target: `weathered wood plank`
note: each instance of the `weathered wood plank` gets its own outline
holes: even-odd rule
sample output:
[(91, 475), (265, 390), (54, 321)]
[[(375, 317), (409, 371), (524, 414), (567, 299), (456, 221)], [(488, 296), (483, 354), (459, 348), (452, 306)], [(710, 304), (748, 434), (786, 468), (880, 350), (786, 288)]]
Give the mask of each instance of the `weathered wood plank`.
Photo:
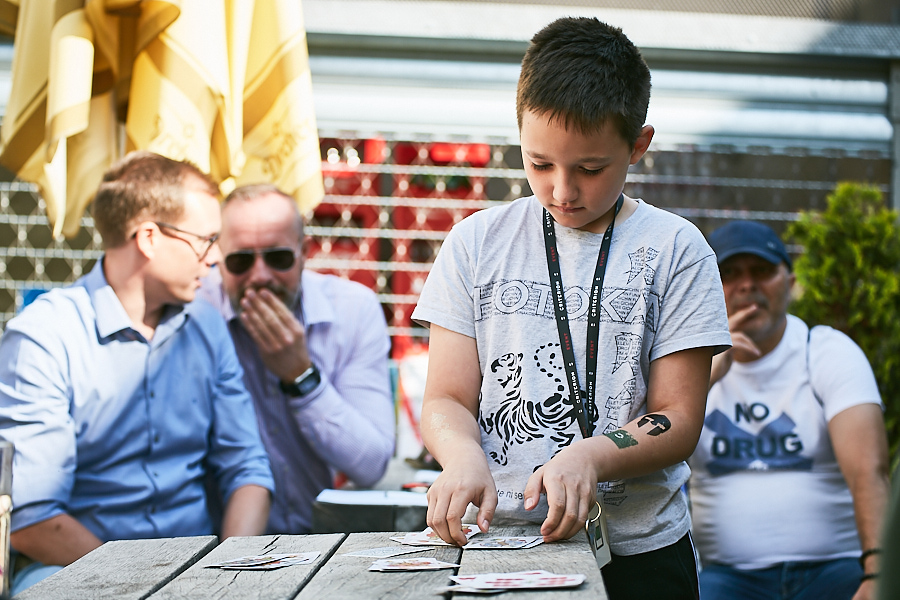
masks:
[[(597, 599), (607, 600), (607, 596), (600, 571), (589, 548), (585, 535), (581, 532), (569, 540), (548, 544), (541, 544), (533, 548), (520, 550), (464, 550), (459, 570), (460, 575), (497, 572), (514, 572), (541, 569), (559, 574), (583, 574), (587, 576), (586, 581), (578, 588), (549, 590), (515, 591), (515, 597), (532, 600)], [(514, 527), (491, 527), (489, 535), (508, 536), (539, 535), (539, 525)], [(471, 595), (454, 594), (453, 597), (471, 598)]]
[[(367, 570), (375, 559), (371, 558), (344, 556), (348, 552), (387, 546), (399, 545), (389, 539), (395, 533), (352, 533), (338, 549), (334, 556), (319, 571), (301, 592), (296, 600), (352, 600), (389, 598), (393, 600), (435, 598), (435, 589), (450, 584), (449, 575), (455, 574), (455, 569), (432, 571), (388, 572), (371, 572)], [(458, 564), (462, 551), (455, 547), (423, 547), (423, 551), (407, 555), (403, 557), (433, 557), (439, 560)]]
[[(329, 558), (344, 538), (344, 534), (325, 534), (321, 535), (275, 535), (229, 538), (199, 561), (152, 596), (150, 600), (208, 600), (228, 598), (239, 598), (243, 600), (291, 600), (313, 575)], [(295, 553), (320, 551), (318, 559), (310, 565), (298, 565), (267, 571), (226, 570), (204, 567), (206, 565), (245, 556), (272, 553)]]
[(216, 546), (218, 539), (214, 536), (111, 541), (78, 560), (59, 572), (31, 587), (16, 596), (17, 600), (143, 600), (187, 569)]

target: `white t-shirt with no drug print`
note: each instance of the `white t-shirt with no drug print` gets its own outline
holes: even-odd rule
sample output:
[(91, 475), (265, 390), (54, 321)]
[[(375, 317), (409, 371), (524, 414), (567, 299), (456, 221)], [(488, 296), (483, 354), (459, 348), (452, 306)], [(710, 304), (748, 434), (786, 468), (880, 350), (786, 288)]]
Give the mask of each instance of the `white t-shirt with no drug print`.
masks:
[[(789, 314), (785, 334), (775, 349), (757, 361), (734, 364), (724, 378), (710, 389), (703, 432), (690, 462), (693, 473), (690, 485), (695, 537), (702, 561), (730, 565), (742, 569), (759, 569), (790, 561), (817, 561), (859, 556), (860, 552), (851, 494), (841, 473), (828, 434), (827, 422), (840, 412), (858, 404), (881, 403), (874, 376), (862, 350), (847, 336), (829, 327), (814, 327), (811, 333), (802, 320)], [(822, 404), (813, 396), (814, 389)]]
[[(497, 521), (543, 521), (548, 508), (544, 499), (534, 511), (524, 511), (522, 495), (530, 474), (581, 435), (569, 399), (553, 305), (543, 237), (542, 208), (534, 196), (474, 214), (456, 225), (448, 236), (426, 282), (413, 317), (420, 322), (432, 323), (475, 339), (483, 378), (478, 419), (482, 442), (498, 491)], [(727, 347), (730, 343), (722, 289), (714, 254), (696, 228), (681, 218), (640, 201), (634, 214), (615, 227), (602, 296), (595, 436), (613, 431), (645, 413), (650, 361), (671, 353), (695, 347)], [(646, 476), (600, 484), (608, 514), (612, 550), (621, 556), (645, 552), (674, 543), (689, 530), (689, 516), (680, 486), (689, 478), (687, 464), (681, 463)], [(555, 226), (579, 378), (584, 389), (586, 333), (588, 301), (602, 235)]]

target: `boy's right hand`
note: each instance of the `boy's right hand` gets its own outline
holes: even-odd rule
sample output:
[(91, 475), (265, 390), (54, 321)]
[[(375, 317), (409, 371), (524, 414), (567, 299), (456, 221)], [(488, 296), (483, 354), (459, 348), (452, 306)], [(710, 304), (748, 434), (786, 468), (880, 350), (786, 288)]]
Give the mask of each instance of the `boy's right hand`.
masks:
[(461, 546), (467, 544), (467, 539), (462, 530), (462, 520), (470, 503), (478, 506), (477, 524), (482, 532), (487, 532), (497, 505), (497, 497), (496, 486), (484, 455), (484, 453), (459, 456), (449, 464), (443, 466), (443, 470), (427, 492), (428, 502), (427, 523), (445, 542)]

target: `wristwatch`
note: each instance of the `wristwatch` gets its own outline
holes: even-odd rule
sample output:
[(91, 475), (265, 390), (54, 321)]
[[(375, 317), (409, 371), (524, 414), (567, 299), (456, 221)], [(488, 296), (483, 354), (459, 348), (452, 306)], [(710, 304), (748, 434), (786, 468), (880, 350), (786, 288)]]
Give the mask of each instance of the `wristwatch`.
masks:
[(317, 388), (321, 381), (321, 377), (319, 371), (315, 365), (311, 364), (312, 365), (291, 383), (284, 383), (282, 380), (279, 384), (281, 390), (286, 394), (293, 397), (301, 397), (307, 395)]

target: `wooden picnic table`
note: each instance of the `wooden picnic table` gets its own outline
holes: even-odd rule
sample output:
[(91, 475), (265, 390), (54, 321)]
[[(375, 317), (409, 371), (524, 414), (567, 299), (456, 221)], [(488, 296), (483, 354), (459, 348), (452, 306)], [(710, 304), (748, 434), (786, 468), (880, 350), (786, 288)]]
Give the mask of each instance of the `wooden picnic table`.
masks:
[[(507, 592), (525, 600), (607, 599), (602, 577), (582, 533), (567, 541), (518, 550), (464, 550), (454, 547), (427, 547), (421, 552), (404, 556), (431, 557), (462, 565), (457, 569), (405, 572), (369, 572), (373, 558), (343, 556), (349, 552), (399, 544), (389, 539), (394, 533), (308, 534), (306, 535), (272, 535), (231, 538), (218, 545), (214, 536), (109, 542), (57, 573), (16, 596), (14, 600), (176, 600), (197, 600), (235, 598), (259, 600), (362, 599), (374, 598), (409, 599), (457, 597), (453, 594), (437, 594), (436, 589), (452, 584), (448, 575), (522, 571), (540, 569), (561, 574), (586, 574), (587, 580), (577, 588)], [(203, 567), (210, 564), (249, 555), (309, 552), (321, 552), (313, 564), (292, 566), (267, 571), (227, 570)], [(537, 535), (537, 526), (491, 528), (491, 535)]]

